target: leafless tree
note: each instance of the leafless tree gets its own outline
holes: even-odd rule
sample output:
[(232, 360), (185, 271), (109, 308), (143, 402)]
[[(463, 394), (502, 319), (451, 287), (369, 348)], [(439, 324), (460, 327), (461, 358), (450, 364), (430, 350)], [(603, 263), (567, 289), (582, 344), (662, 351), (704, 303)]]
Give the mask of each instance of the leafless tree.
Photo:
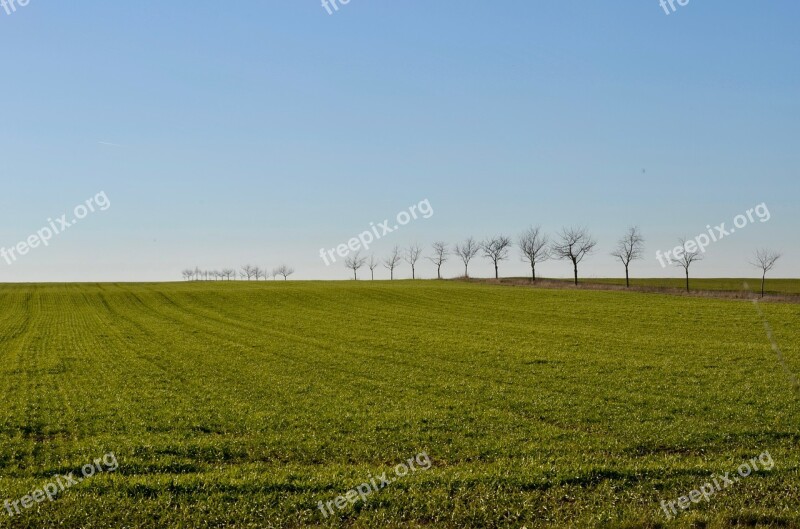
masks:
[(619, 240), (616, 248), (610, 255), (617, 258), (623, 263), (625, 268), (626, 282), (626, 287), (630, 287), (629, 280), (629, 266), (632, 261), (643, 258), (644, 244), (645, 240), (641, 233), (640, 229), (636, 226), (629, 228), (625, 235)]
[(357, 272), (366, 262), (366, 258), (361, 256), (360, 252), (356, 252), (353, 256), (346, 258), (345, 263), (346, 267), (353, 270), (354, 276), (354, 280), (357, 280)]
[(549, 242), (548, 237), (544, 234), (539, 226), (529, 228), (519, 238), (519, 247), (522, 254), (523, 260), (529, 263), (531, 267), (532, 281), (536, 281), (535, 265), (538, 263), (544, 262), (550, 258)]
[(423, 251), (422, 247), (418, 244), (412, 244), (407, 250), (404, 259), (411, 265), (412, 271), (412, 279), (415, 279), (415, 266), (421, 255)]
[(765, 279), (766, 275), (775, 265), (778, 259), (780, 259), (782, 255), (778, 252), (766, 249), (758, 249), (754, 255), (754, 259), (751, 264), (762, 270), (761, 291), (761, 297), (764, 298), (765, 284)]
[(223, 276), (228, 280), (231, 280), (232, 277), (235, 277), (236, 273), (237, 272), (233, 269), (227, 268), (228, 269), (223, 269), (222, 272)]
[(563, 228), (559, 235), (559, 240), (554, 243), (551, 247), (552, 255), (558, 259), (571, 261), (574, 269), (574, 284), (578, 286), (578, 265), (587, 255), (591, 254), (597, 243), (591, 236), (586, 228)]
[[(681, 267), (685, 270), (686, 286), (686, 291), (690, 292), (689, 279), (689, 268), (693, 262), (702, 260), (701, 252), (698, 250), (697, 245), (694, 241), (687, 242), (685, 238), (680, 238), (680, 246), (674, 249), (673, 253), (678, 261), (677, 266)], [(689, 250), (689, 248), (694, 248), (694, 250)]]
[(241, 277), (250, 281), (254, 275), (256, 267), (248, 264), (241, 267), (240, 272)]
[(399, 247), (395, 246), (392, 251), (389, 257), (384, 260), (384, 266), (390, 270), (390, 279), (393, 280), (393, 274), (394, 270), (398, 265), (402, 259), (400, 253)]
[(432, 243), (432, 246), (434, 253), (432, 257), (427, 257), (437, 268), (437, 278), (441, 280), (441, 268), (443, 263), (447, 261), (449, 253), (448, 245), (446, 243), (439, 241)]
[(281, 275), (285, 281), (295, 272), (294, 268), (288, 266), (284, 264), (275, 269), (275, 275)]
[(185, 280), (190, 281), (191, 281), (194, 275), (194, 271), (190, 269), (186, 269), (182, 271), (182, 275)]
[(511, 238), (502, 235), (501, 235), (488, 239), (480, 245), (485, 257), (489, 258), (493, 263), (494, 266), (496, 279), (499, 279), (499, 262), (507, 259), (509, 250), (512, 245)]
[(374, 270), (379, 266), (380, 262), (376, 259), (374, 255), (370, 255), (370, 258), (367, 264), (368, 268), (370, 269), (371, 275), (371, 280), (375, 281), (374, 280)]
[(200, 281), (202, 278), (202, 273), (200, 269), (196, 265), (194, 272), (194, 280), (196, 281)]
[(469, 262), (476, 256), (480, 249), (480, 246), (473, 237), (468, 237), (463, 243), (455, 245), (455, 254), (461, 259), (465, 266), (465, 277), (469, 278), (468, 269)]
[(254, 266), (253, 268), (252, 266), (252, 273), (256, 281), (257, 281), (261, 278), (262, 274), (263, 274), (267, 273), (264, 271), (259, 267), (258, 266)]

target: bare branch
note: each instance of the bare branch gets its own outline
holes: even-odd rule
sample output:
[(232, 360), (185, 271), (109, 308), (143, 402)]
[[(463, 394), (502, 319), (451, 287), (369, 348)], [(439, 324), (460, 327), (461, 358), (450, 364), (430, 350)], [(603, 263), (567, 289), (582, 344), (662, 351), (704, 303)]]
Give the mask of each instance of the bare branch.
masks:
[(384, 266), (390, 270), (390, 279), (393, 280), (393, 276), (394, 270), (398, 265), (402, 258), (401, 257), (399, 247), (395, 246), (392, 251), (392, 252), (388, 258), (384, 260)]
[(480, 249), (480, 246), (473, 237), (469, 237), (467, 240), (460, 244), (456, 244), (455, 249), (455, 254), (463, 261), (465, 268), (465, 277), (469, 278), (468, 269), (469, 262), (476, 256)]
[(370, 258), (367, 264), (368, 267), (371, 273), (371, 280), (374, 280), (374, 270), (379, 266), (380, 262), (376, 259), (374, 255), (370, 255)]
[(625, 268), (626, 278), (626, 287), (630, 287), (629, 278), (629, 265), (634, 260), (641, 259), (643, 254), (645, 241), (638, 227), (634, 226), (629, 228), (623, 238), (618, 241), (618, 245), (615, 250), (610, 255), (616, 257), (622, 262)]
[(433, 256), (426, 258), (429, 260), (437, 267), (437, 278), (441, 280), (441, 268), (443, 263), (447, 261), (447, 257), (449, 254), (449, 250), (447, 244), (440, 241), (432, 243), (432, 247), (434, 252)]
[(552, 255), (558, 259), (567, 260), (573, 262), (575, 286), (578, 284), (578, 265), (587, 255), (591, 254), (597, 243), (591, 236), (586, 228), (563, 228), (559, 235), (559, 240), (551, 246)]
[(481, 249), (486, 257), (492, 261), (494, 266), (496, 279), (499, 279), (499, 262), (507, 259), (509, 249), (512, 245), (511, 239), (503, 235), (500, 235), (493, 238), (488, 239), (481, 244)]
[(360, 251), (351, 257), (346, 258), (345, 263), (346, 267), (353, 270), (354, 276), (354, 280), (357, 280), (357, 273), (358, 269), (362, 268), (366, 262), (366, 258), (361, 256)]
[(751, 264), (762, 270), (761, 293), (761, 297), (764, 297), (765, 278), (767, 273), (774, 268), (777, 261), (782, 257), (781, 253), (766, 249), (758, 249), (754, 255), (754, 261), (751, 261)]
[(673, 250), (673, 253), (678, 261), (676, 266), (681, 267), (685, 270), (686, 284), (686, 289), (688, 293), (690, 291), (689, 282), (689, 267), (695, 262), (704, 259), (696, 243), (692, 240), (688, 241), (684, 238), (679, 239), (680, 245)]
[(412, 244), (407, 250), (404, 259), (411, 265), (412, 271), (412, 279), (415, 279), (415, 266), (422, 254), (423, 248), (418, 244)]
[(522, 259), (531, 265), (532, 281), (536, 282), (535, 264), (548, 260), (550, 256), (549, 242), (548, 237), (544, 234), (539, 226), (536, 227), (531, 227), (520, 236), (518, 244), (522, 255)]

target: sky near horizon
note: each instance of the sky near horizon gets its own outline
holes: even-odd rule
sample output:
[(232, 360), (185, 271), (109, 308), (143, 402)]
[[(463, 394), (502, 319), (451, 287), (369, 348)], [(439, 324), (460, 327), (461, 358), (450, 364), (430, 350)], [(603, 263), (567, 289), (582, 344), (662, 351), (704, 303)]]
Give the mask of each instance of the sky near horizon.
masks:
[[(0, 257), (0, 281), (178, 281), (184, 268), (220, 269), (249, 263), (269, 268), (285, 263), (297, 269), (293, 279), (348, 279), (341, 257), (327, 267), (319, 249), (332, 249), (387, 219), (393, 228), (398, 213), (426, 200), (432, 210), (374, 242), (368, 252), (384, 258), (393, 247), (505, 234), (515, 238), (528, 226), (537, 224), (553, 236), (563, 226), (587, 226), (599, 243), (579, 269), (583, 277), (620, 277), (625, 269), (608, 254), (629, 225), (639, 225), (647, 241), (645, 257), (632, 266), (633, 277), (681, 277), (680, 268), (662, 268), (655, 255), (724, 222), (730, 231), (735, 217), (759, 206), (770, 212), (710, 245), (691, 273), (696, 277), (756, 277), (759, 272), (747, 263), (756, 247), (783, 251), (772, 277), (799, 277), (800, 68), (799, 3), (782, 0), (772, 2), (691, 0), (668, 15), (656, 0), (605, 2), (351, 1), (330, 15), (317, 0), (217, 2), (55, 2), (32, 0), (9, 14), (0, 6), (3, 96), (0, 118), (0, 248), (11, 249), (65, 215), (72, 222), (76, 206), (100, 195), (108, 200), (64, 231), (9, 262)], [(549, 260), (537, 269), (548, 277), (570, 277), (571, 264)], [(523, 276), (529, 271), (514, 248), (500, 274)], [(487, 259), (475, 258), (471, 275), (488, 276), (493, 272)], [(453, 257), (442, 269), (449, 278), (463, 273)], [(417, 266), (422, 277), (435, 277), (435, 267), (426, 261)], [(403, 263), (397, 277), (410, 277), (410, 268)]]

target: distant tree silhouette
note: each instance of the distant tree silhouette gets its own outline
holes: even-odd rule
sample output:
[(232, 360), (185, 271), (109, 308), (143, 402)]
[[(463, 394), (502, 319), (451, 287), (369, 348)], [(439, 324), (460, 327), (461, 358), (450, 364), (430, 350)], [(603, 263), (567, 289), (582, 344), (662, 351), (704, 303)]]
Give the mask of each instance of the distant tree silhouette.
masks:
[(622, 262), (625, 268), (626, 283), (626, 287), (630, 287), (629, 280), (629, 265), (634, 260), (641, 259), (643, 254), (645, 241), (638, 227), (634, 226), (629, 228), (625, 235), (618, 242), (618, 246), (611, 254)]
[(363, 267), (366, 261), (366, 258), (361, 256), (360, 252), (356, 252), (353, 256), (346, 258), (345, 263), (346, 267), (352, 270), (354, 274), (354, 280), (357, 280), (357, 270)]
[(427, 257), (437, 268), (437, 278), (442, 280), (441, 273), (441, 268), (444, 262), (446, 262), (449, 254), (448, 246), (446, 243), (439, 241), (432, 243), (433, 252), (434, 252), (432, 257)]
[(480, 249), (480, 246), (473, 237), (470, 237), (462, 243), (455, 246), (455, 254), (463, 261), (465, 268), (465, 277), (469, 278), (468, 268), (470, 261), (476, 256)]
[(399, 247), (395, 246), (392, 251), (389, 257), (384, 260), (384, 266), (390, 270), (390, 280), (393, 280), (393, 276), (395, 268), (397, 267), (402, 258), (401, 257)]
[(550, 258), (549, 242), (547, 236), (543, 234), (541, 229), (538, 225), (537, 227), (532, 227), (525, 231), (519, 238), (518, 244), (522, 255), (523, 260), (529, 263), (531, 267), (531, 276), (532, 282), (536, 282), (536, 276), (535, 267), (537, 263), (543, 262)]
[(761, 298), (764, 298), (765, 284), (765, 279), (766, 275), (775, 265), (778, 259), (782, 257), (781, 253), (765, 249), (758, 249), (754, 255), (754, 260), (750, 263), (762, 270), (761, 291)]
[(572, 261), (574, 272), (574, 284), (578, 286), (578, 264), (588, 255), (592, 252), (597, 243), (590, 235), (586, 228), (565, 228), (560, 232), (558, 241), (552, 245), (551, 250), (552, 254), (559, 259)]
[(488, 258), (492, 261), (494, 266), (496, 279), (499, 279), (499, 262), (507, 259), (509, 249), (512, 245), (511, 239), (503, 235), (500, 235), (493, 238), (488, 239), (481, 244), (481, 248), (484, 253), (484, 256)]

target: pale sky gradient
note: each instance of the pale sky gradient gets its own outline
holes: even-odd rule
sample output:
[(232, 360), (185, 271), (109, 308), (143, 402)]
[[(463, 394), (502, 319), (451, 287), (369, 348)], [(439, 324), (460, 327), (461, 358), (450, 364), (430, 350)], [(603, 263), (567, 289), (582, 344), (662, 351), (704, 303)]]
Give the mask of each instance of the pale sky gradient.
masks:
[[(394, 244), (450, 242), (502, 233), (515, 237), (533, 223), (552, 233), (565, 225), (587, 225), (599, 241), (596, 254), (585, 261), (580, 273), (587, 277), (622, 276), (623, 270), (608, 254), (628, 225), (639, 224), (647, 239), (647, 257), (632, 269), (633, 276), (680, 277), (679, 269), (661, 269), (654, 252), (674, 247), (679, 236), (691, 237), (765, 202), (772, 216), (709, 246), (705, 260), (693, 266), (695, 277), (758, 275), (747, 263), (753, 250), (761, 245), (784, 251), (773, 277), (798, 277), (800, 90), (800, 32), (796, 30), (800, 4), (786, 0), (767, 2), (694, 0), (667, 16), (656, 0), (453, 2), (352, 0), (331, 17), (316, 0), (124, 2), (32, 0), (9, 16), (0, 8), (3, 96), (0, 114), (0, 247), (11, 247), (92, 196), (105, 191), (112, 207), (92, 214), (10, 265), (0, 259), (0, 281), (127, 281), (178, 280), (183, 267), (220, 268), (250, 263), (271, 268), (284, 262), (297, 268), (296, 279), (347, 279), (349, 273), (342, 265), (324, 266), (319, 249), (333, 247), (426, 198), (435, 212), (383, 238), (372, 249), (383, 258)], [(545, 276), (568, 277), (572, 270), (566, 262), (547, 262), (539, 268)], [(500, 273), (525, 276), (527, 269), (515, 250)], [(489, 262), (478, 258), (473, 275), (491, 275)], [(461, 265), (450, 261), (443, 270), (448, 277), (461, 274)], [(434, 267), (426, 262), (419, 267), (422, 277), (436, 276)], [(398, 276), (411, 276), (406, 264)]]

